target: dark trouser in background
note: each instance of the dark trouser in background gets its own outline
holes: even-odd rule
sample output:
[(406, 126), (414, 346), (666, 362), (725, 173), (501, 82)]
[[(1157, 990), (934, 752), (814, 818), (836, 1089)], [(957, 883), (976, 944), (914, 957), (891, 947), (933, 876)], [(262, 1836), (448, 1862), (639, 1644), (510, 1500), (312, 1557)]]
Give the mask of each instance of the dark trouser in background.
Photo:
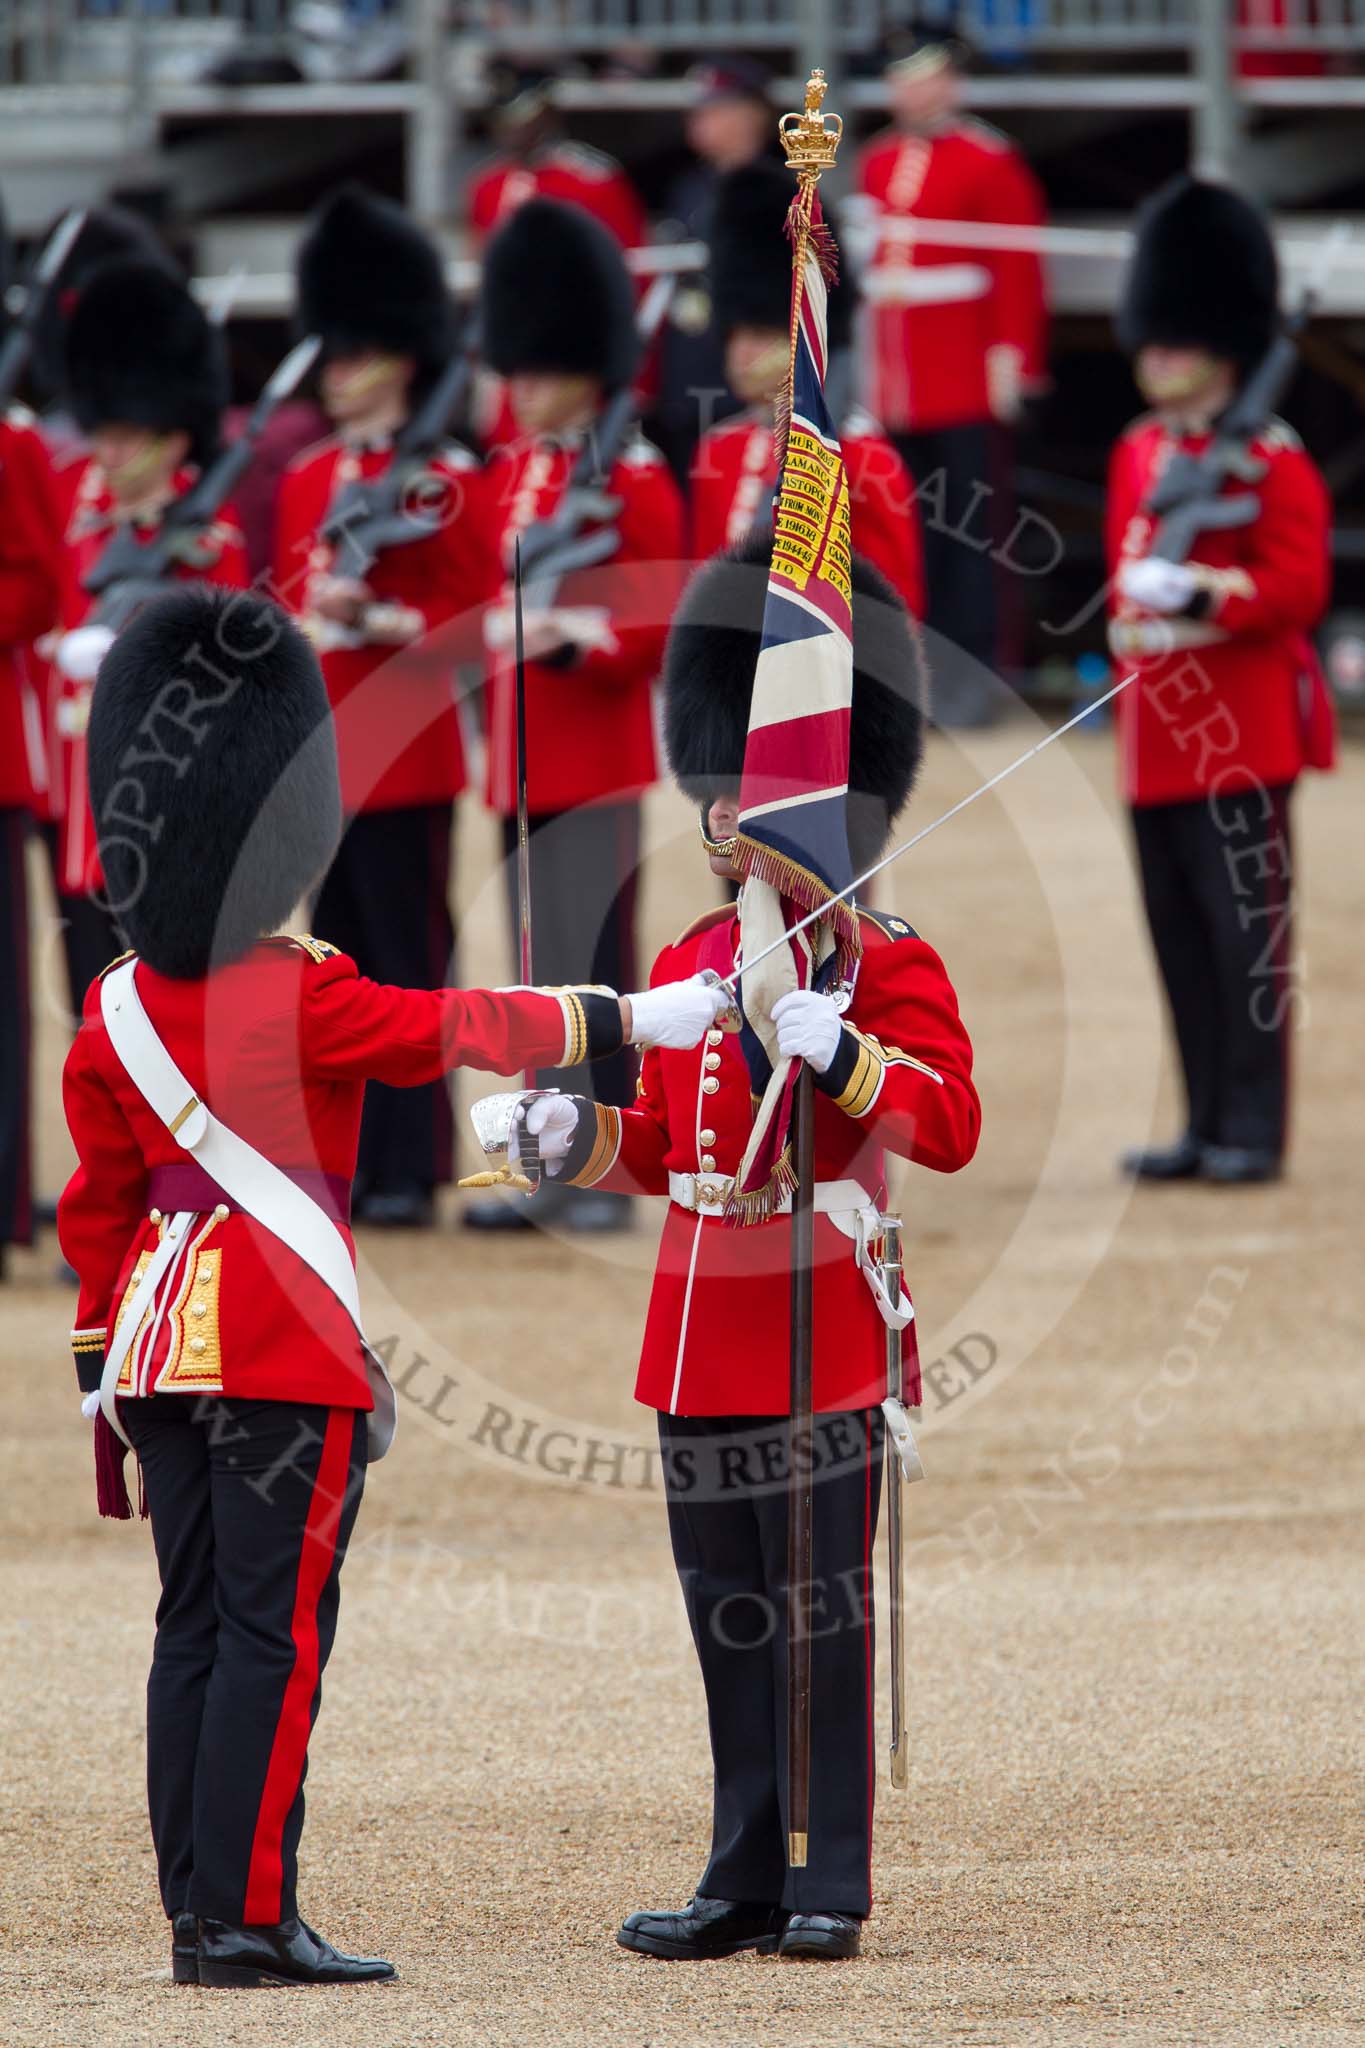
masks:
[(1190, 1133), (1205, 1144), (1282, 1153), (1286, 1142), (1293, 989), (1291, 949), (1292, 877), (1289, 801), (1292, 784), (1211, 799), (1136, 808), (1133, 819), (1148, 921), (1171, 1012), (1187, 1092)]
[(29, 817), (22, 808), (0, 807), (0, 1256), (8, 1243), (32, 1243), (30, 1098), (31, 1006), (26, 864)]
[[(323, 883), (312, 914), (312, 932), (354, 958), (361, 974), (383, 983), (430, 990), (450, 985), (454, 974), (454, 931), (449, 908), (453, 803), (442, 803), (358, 814), (350, 820), (334, 862)], [(444, 1083), (397, 1089), (372, 1081), (366, 1087), (355, 1187), (357, 1195), (400, 1192), (415, 1184), (427, 1193), (452, 1178), (453, 1128), (449, 1093)]]
[(991, 687), (999, 659), (992, 498), (993, 457), (989, 424), (983, 422), (894, 435), (893, 441), (910, 470), (920, 516), (927, 595), (926, 625), (937, 638), (929, 651), (933, 716), (943, 726), (981, 723), (992, 713), (1000, 686)]
[(120, 1404), (119, 1413), (139, 1455), (162, 1587), (147, 1695), (149, 1807), (164, 1909), (228, 1922), (273, 1925), (293, 1917), (307, 1747), (336, 1627), (339, 1573), (365, 1481), (366, 1417), (355, 1409), (205, 1396), (163, 1395)]
[[(641, 805), (633, 800), (532, 816), (530, 860), (534, 980), (550, 987), (596, 981), (626, 994), (636, 987), (635, 911), (641, 838)], [(625, 1107), (634, 1099), (636, 1069), (634, 1050), (628, 1047), (586, 1068), (541, 1070), (539, 1085), (583, 1093), (585, 1084), (599, 1102)], [(513, 960), (519, 961), (516, 820), (502, 821), (513, 932)]]
[(865, 1917), (871, 1906), (870, 1853), (875, 1772), (872, 1556), (882, 1482), (883, 1422), (880, 1409), (816, 1416), (811, 1628), (812, 1704), (808, 1864), (798, 1871), (787, 1868), (786, 1571), (787, 1567), (786, 1418), (659, 1418), (672, 1546), (705, 1685), (714, 1769), (714, 1822), (710, 1861), (697, 1889), (708, 1897)]
[(59, 826), (54, 822), (45, 822), (39, 829), (50, 860), (66, 964), (73, 1029), (80, 1022), (85, 996), (94, 981), (127, 946), (115, 922), (99, 898), (89, 895), (70, 895), (59, 888)]

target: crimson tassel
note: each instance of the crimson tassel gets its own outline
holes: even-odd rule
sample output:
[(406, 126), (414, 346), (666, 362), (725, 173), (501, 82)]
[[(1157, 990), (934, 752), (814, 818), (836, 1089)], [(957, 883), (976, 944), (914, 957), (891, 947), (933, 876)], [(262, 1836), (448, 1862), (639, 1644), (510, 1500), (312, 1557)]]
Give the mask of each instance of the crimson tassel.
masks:
[(133, 1511), (128, 1493), (124, 1467), (127, 1447), (113, 1430), (102, 1409), (96, 1414), (94, 1426), (94, 1444), (98, 1509), (101, 1517), (124, 1520), (133, 1519)]

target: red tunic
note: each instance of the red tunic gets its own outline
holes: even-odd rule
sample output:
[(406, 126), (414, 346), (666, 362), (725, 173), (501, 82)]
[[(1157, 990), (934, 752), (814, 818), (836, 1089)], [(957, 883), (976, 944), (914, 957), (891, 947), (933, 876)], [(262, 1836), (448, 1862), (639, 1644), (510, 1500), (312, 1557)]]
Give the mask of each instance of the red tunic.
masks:
[[(92, 689), (91, 683), (56, 674), (54, 718), (59, 750), (57, 811), (61, 820), (60, 873), (62, 887), (71, 894), (92, 893), (102, 884), (94, 822), (90, 813), (86, 776), (86, 740)], [(84, 624), (94, 604), (82, 581), (101, 556), (117, 529), (116, 503), (97, 464), (88, 458), (74, 479), (61, 563), (61, 625), (65, 632)], [(196, 560), (176, 565), (174, 580), (211, 583), (231, 588), (246, 588), (250, 579), (244, 544), (235, 512), (229, 504), (202, 536)], [(174, 495), (181, 496), (196, 478), (193, 470), (183, 469), (174, 477)], [(138, 522), (142, 540), (151, 541), (157, 529), (157, 521)]]
[[(1326, 707), (1325, 687), (1308, 636), (1323, 614), (1330, 591), (1330, 501), (1322, 476), (1291, 429), (1276, 420), (1252, 446), (1266, 470), (1258, 483), (1225, 485), (1224, 495), (1251, 490), (1260, 498), (1260, 515), (1249, 525), (1201, 534), (1191, 561), (1211, 602), (1202, 619), (1162, 618), (1122, 596), (1111, 580), (1110, 644), (1122, 673), (1137, 668), (1141, 679), (1116, 700), (1123, 792), (1132, 805), (1160, 804), (1293, 781), (1308, 762), (1310, 721)], [(1147, 554), (1153, 523), (1141, 508), (1156, 477), (1178, 445), (1200, 453), (1207, 435), (1177, 441), (1156, 415), (1137, 420), (1116, 444), (1110, 467), (1106, 541), (1112, 580), (1124, 562)]]
[[(991, 413), (987, 376), (988, 351), (1013, 349), (1023, 390), (1038, 386), (1046, 369), (1046, 311), (1041, 261), (1037, 254), (906, 241), (882, 232), (861, 281), (869, 304), (865, 393), (870, 411), (891, 431), (924, 430), (987, 420)], [(857, 163), (856, 186), (885, 216), (1033, 227), (1043, 223), (1044, 209), (1040, 188), (1021, 156), (1005, 136), (969, 117), (931, 137), (887, 133), (869, 142)]]
[[(920, 526), (911, 480), (901, 457), (866, 414), (858, 413), (839, 430), (849, 488), (852, 545), (889, 579), (916, 618), (924, 616), (925, 593)], [(690, 474), (690, 537), (692, 558), (702, 560), (742, 540), (769, 501), (776, 481), (772, 424), (766, 412), (752, 412), (718, 424), (701, 437)]]
[[(816, 1087), (816, 1182), (854, 1180), (875, 1200), (884, 1188), (886, 1150), (940, 1171), (955, 1171), (972, 1159), (981, 1113), (971, 1077), (972, 1050), (950, 981), (936, 953), (897, 919), (883, 921), (863, 913), (864, 952), (838, 1055)], [(788, 1410), (790, 1217), (742, 1228), (669, 1200), (635, 1388), (645, 1405), (684, 1415), (778, 1415)], [(581, 1103), (592, 1151), (570, 1157), (570, 1170), (577, 1183), (667, 1196), (670, 1173), (733, 1176), (752, 1127), (750, 1077), (737, 1037), (713, 1030), (707, 1043), (690, 1051), (646, 1051), (636, 1106), (624, 1111)], [(829, 1216), (816, 1214), (814, 1405), (821, 1411), (861, 1408), (880, 1401), (886, 1393), (885, 1325), (853, 1255), (853, 1244)], [(733, 966), (739, 919), (729, 907), (708, 914), (659, 956), (654, 982)], [(912, 1341), (906, 1345), (912, 1380), (919, 1372)]]
[(358, 476), (368, 480), (384, 473), (392, 457), (386, 447), (355, 452), (333, 437), (301, 455), (285, 471), (278, 497), (274, 592), (318, 638), (324, 675), (335, 716), (343, 803), (348, 815), (450, 801), (464, 788), (467, 778), (457, 701), (456, 664), (479, 655), (479, 615), (497, 585), (482, 476), (471, 454), (453, 444), (426, 466), (442, 491), (440, 528), (433, 536), (380, 553), (366, 579), (377, 603), (410, 608), (422, 617), (424, 628), (408, 646), (374, 642), (328, 646), (337, 631), (310, 613), (313, 578), (331, 573), (333, 551), (318, 540), (318, 530), (337, 492)]
[(55, 625), (59, 607), (58, 566), (60, 529), (51, 463), (41, 437), (27, 417), (17, 409), (0, 419), (0, 806), (45, 809), (48, 775), (43, 664), (35, 656), (31, 644)]
[[(612, 516), (620, 544), (607, 562), (567, 577), (555, 599), (583, 635), (583, 651), (567, 666), (528, 660), (526, 678), (529, 809), (540, 815), (595, 802), (618, 802), (637, 795), (658, 777), (651, 691), (684, 571), (683, 507), (677, 486), (660, 453), (639, 436), (613, 468), (604, 490), (621, 508)], [(557, 507), (582, 443), (576, 437), (570, 442), (523, 442), (496, 455), (488, 470), (498, 547), (504, 573), (511, 570), (513, 538)], [(516, 810), (516, 739), (514, 677), (508, 649), (489, 654), (488, 802), (503, 816)]]
[[(355, 1165), (365, 1081), (417, 1086), (462, 1065), (505, 1075), (610, 1051), (621, 1041), (616, 999), (572, 992), (426, 991), (384, 986), (359, 976), (352, 960), (317, 940), (284, 938), (261, 942), (245, 960), (198, 981), (171, 980), (140, 965), (136, 984), (148, 1016), (193, 1088), (227, 1126), (283, 1169), (327, 1173), (348, 1188)], [(239, 1210), (220, 1220), (208, 1209), (190, 1234), (192, 1267), (153, 1347), (141, 1392), (174, 1391), (370, 1407), (355, 1327), (332, 1294), (282, 1241)], [(63, 1101), (79, 1164), (59, 1203), (59, 1240), (81, 1283), (73, 1345), (83, 1388), (98, 1386), (106, 1345), (140, 1257), (160, 1235), (148, 1212), (148, 1174), (155, 1168), (193, 1163), (141, 1097), (114, 1053), (102, 1021), (98, 981), (87, 995), (84, 1019), (66, 1063)], [(190, 1290), (208, 1311), (191, 1322)]]
[(647, 215), (626, 172), (616, 160), (598, 150), (572, 140), (558, 140), (536, 153), (528, 162), (496, 158), (475, 171), (467, 189), (467, 217), (478, 240), (485, 240), (510, 213), (535, 197), (579, 205), (599, 220), (625, 249), (641, 246), (649, 239)]

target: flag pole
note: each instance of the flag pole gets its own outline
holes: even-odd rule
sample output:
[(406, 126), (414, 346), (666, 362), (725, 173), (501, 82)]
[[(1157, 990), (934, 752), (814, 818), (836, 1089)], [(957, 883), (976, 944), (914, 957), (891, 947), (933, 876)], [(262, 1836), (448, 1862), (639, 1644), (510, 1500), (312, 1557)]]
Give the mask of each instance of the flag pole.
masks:
[[(791, 1216), (788, 1456), (786, 1481), (788, 1517), (787, 1578), (787, 1819), (789, 1868), (800, 1869), (807, 1865), (811, 1767), (811, 1643), (810, 1620), (813, 1532), (814, 1090), (809, 1063), (802, 1062), (793, 1092), (789, 1139), (794, 1180)], [(786, 401), (778, 408), (779, 474), (783, 466), (794, 382), (800, 313), (816, 188), (821, 172), (833, 165), (842, 124), (822, 111), (826, 87), (823, 71), (815, 69), (808, 80), (803, 113), (785, 114), (778, 127), (788, 166), (797, 175), (798, 193), (791, 220), (795, 285)]]

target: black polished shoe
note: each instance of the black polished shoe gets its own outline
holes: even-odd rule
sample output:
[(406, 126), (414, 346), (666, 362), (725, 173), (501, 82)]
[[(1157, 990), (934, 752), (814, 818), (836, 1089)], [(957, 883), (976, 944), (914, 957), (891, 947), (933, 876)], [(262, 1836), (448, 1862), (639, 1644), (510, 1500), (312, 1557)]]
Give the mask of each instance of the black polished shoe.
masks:
[(791, 1958), (852, 1959), (860, 1953), (861, 1921), (856, 1917), (834, 1913), (793, 1913), (788, 1916), (778, 1947), (778, 1956)]
[(1279, 1153), (1269, 1149), (1210, 1145), (1203, 1149), (1199, 1170), (1200, 1180), (1221, 1185), (1251, 1184), (1278, 1180), (1282, 1172), (1282, 1161)]
[(276, 1926), (235, 1926), (206, 1918), (199, 1922), (198, 1980), (201, 1985), (224, 1988), (257, 1988), (278, 1985), (325, 1985), (383, 1981), (395, 1977), (394, 1965), (383, 1959), (347, 1957), (296, 1917)]
[(435, 1213), (432, 1192), (418, 1183), (410, 1183), (388, 1188), (371, 1189), (354, 1207), (354, 1219), (357, 1223), (377, 1228), (400, 1230), (424, 1230), (433, 1227)]
[(182, 1911), (172, 1916), (172, 1978), (176, 1984), (196, 1984), (200, 1981), (198, 1953), (199, 1925), (196, 1915)]
[(1193, 1135), (1187, 1133), (1171, 1146), (1134, 1149), (1124, 1153), (1120, 1162), (1120, 1170), (1130, 1177), (1141, 1180), (1164, 1181), (1192, 1178), (1199, 1174), (1205, 1149)]
[(587, 1189), (575, 1192), (565, 1211), (564, 1219), (567, 1229), (573, 1234), (602, 1234), (630, 1230), (633, 1220), (633, 1205), (630, 1196), (616, 1192)]
[(784, 1919), (780, 1907), (734, 1902), (697, 1894), (686, 1909), (674, 1912), (638, 1912), (631, 1915), (616, 1934), (619, 1945), (646, 1955), (670, 1960), (723, 1958), (747, 1950), (769, 1955), (776, 1950)]

